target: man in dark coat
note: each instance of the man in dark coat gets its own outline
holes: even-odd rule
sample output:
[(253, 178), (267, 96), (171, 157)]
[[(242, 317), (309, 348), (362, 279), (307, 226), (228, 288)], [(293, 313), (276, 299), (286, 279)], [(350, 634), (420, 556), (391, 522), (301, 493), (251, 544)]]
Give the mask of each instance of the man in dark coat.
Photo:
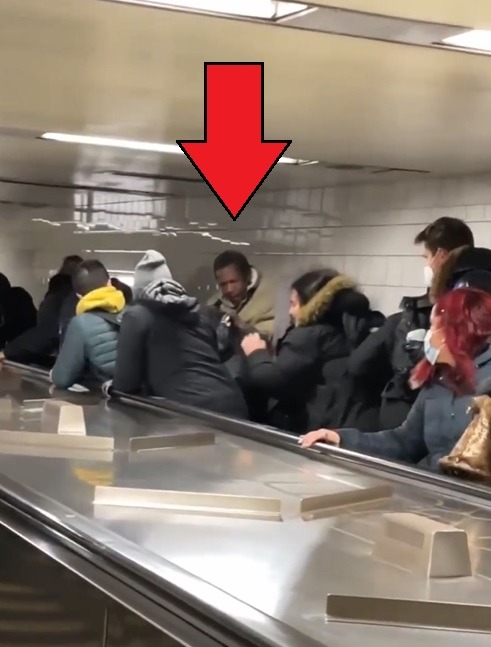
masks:
[(164, 398), (185, 404), (240, 418), (247, 418), (247, 408), (240, 390), (221, 361), (218, 352), (215, 328), (201, 313), (196, 299), (187, 295), (183, 287), (173, 279), (164, 257), (157, 251), (149, 250), (135, 268), (133, 293), (135, 302), (126, 312), (121, 325), (115, 373), (112, 387), (116, 391), (127, 393), (141, 393)]
[(456, 218), (443, 217), (436, 220), (417, 234), (414, 243), (421, 246), (421, 255), (424, 261), (424, 278), (428, 293), (418, 297), (403, 297), (401, 304), (401, 311), (388, 318), (384, 326), (354, 351), (349, 360), (349, 370), (356, 377), (370, 379), (381, 371), (388, 371), (388, 381), (383, 393), (380, 414), (380, 428), (387, 429), (398, 427), (406, 418), (418, 394), (407, 385), (411, 370), (422, 357), (424, 336), (429, 326), (431, 312), (434, 301), (446, 291), (455, 287), (472, 286), (486, 289), (487, 280), (491, 290), (491, 250), (475, 248), (473, 234), (466, 223)]
[(33, 326), (7, 344), (4, 353), (7, 359), (24, 363), (36, 363), (48, 367), (53, 365), (55, 355), (63, 338), (68, 323), (75, 314), (78, 298), (72, 286), (72, 275), (82, 261), (81, 257), (73, 255), (65, 257), (59, 271), (50, 279), (47, 291), (39, 307), (37, 321)]
[(12, 287), (10, 281), (4, 274), (0, 273), (0, 351), (8, 343), (27, 330), (36, 325), (37, 312), (30, 294), (23, 287)]

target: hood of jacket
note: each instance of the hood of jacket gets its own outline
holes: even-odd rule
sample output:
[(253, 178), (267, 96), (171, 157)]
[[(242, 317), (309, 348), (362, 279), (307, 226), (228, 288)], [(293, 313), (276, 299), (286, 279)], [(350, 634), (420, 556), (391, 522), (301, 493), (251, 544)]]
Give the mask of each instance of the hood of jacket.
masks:
[(430, 298), (433, 303), (447, 291), (456, 288), (461, 283), (463, 287), (473, 287), (491, 292), (491, 249), (464, 246), (451, 251), (439, 269), (435, 272), (430, 290)]
[(188, 295), (183, 286), (173, 279), (159, 279), (144, 287), (137, 302), (155, 311), (165, 312), (170, 315), (178, 318), (185, 319), (194, 318), (198, 315), (199, 307), (197, 299)]
[(92, 291), (81, 297), (76, 306), (76, 314), (78, 315), (95, 310), (102, 310), (111, 313), (119, 313), (125, 306), (125, 299), (123, 293), (115, 288), (111, 284)]
[(349, 315), (357, 318), (366, 317), (370, 314), (370, 305), (367, 297), (358, 291), (356, 283), (344, 275), (339, 275), (330, 281), (313, 296), (308, 303), (301, 307), (297, 321), (297, 326), (306, 326), (318, 323), (322, 323), (326, 320), (331, 319), (341, 320), (344, 315)]

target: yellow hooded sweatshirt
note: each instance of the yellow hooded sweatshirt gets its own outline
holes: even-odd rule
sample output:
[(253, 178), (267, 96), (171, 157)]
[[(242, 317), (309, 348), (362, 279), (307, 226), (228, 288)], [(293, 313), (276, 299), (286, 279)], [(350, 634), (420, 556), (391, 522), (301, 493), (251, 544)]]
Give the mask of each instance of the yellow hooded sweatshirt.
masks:
[(125, 306), (125, 299), (123, 293), (111, 285), (108, 285), (89, 292), (79, 300), (76, 310), (76, 314), (79, 315), (96, 309), (111, 313), (119, 313)]

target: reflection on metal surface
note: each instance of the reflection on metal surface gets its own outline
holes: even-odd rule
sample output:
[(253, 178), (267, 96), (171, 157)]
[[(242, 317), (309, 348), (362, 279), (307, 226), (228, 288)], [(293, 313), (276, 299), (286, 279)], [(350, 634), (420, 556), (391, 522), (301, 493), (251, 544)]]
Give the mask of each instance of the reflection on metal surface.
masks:
[(40, 433), (22, 431), (0, 430), (0, 443), (15, 445), (23, 445), (40, 446), (72, 449), (95, 450), (113, 450), (114, 446), (114, 438), (95, 436), (83, 436), (68, 434)]
[[(113, 449), (85, 449), (77, 447), (72, 447), (60, 446), (59, 443), (51, 446), (47, 445), (45, 446), (34, 444), (6, 444), (2, 443), (0, 446), (0, 455), (25, 456), (30, 456), (44, 458), (54, 458), (85, 461), (112, 462), (114, 457)], [(39, 434), (34, 435), (39, 436)]]
[(13, 409), (13, 402), (10, 396), (0, 398), (0, 418), (4, 419), (8, 418), (12, 415)]
[(135, 452), (164, 449), (201, 446), (214, 444), (215, 440), (215, 433), (211, 431), (203, 431), (203, 432), (172, 434), (149, 436), (138, 436), (130, 439), (130, 451)]
[(261, 497), (232, 495), (197, 492), (184, 492), (118, 487), (108, 487), (102, 486), (95, 489), (94, 505), (152, 508), (177, 512), (200, 513), (206, 515), (212, 515), (254, 518), (281, 521), (281, 503), (279, 499)]
[(489, 606), (464, 603), (422, 600), (411, 600), (329, 594), (327, 600), (327, 616), (329, 620), (360, 623), (392, 625), (486, 633), (491, 633), (491, 615)]
[(468, 577), (472, 575), (472, 571), (467, 534), (464, 530), (455, 527), (426, 517), (411, 513), (393, 513), (384, 515), (384, 520), (379, 538), (375, 545), (373, 554), (374, 558), (390, 563), (409, 571), (432, 578)]
[(305, 521), (324, 518), (329, 515), (333, 510), (341, 507), (354, 505), (391, 498), (393, 490), (389, 485), (380, 485), (368, 486), (360, 488), (349, 486), (345, 483), (333, 481), (330, 485), (333, 489), (327, 494), (302, 498), (300, 505), (300, 514)]
[(84, 410), (82, 406), (73, 404), (60, 400), (47, 400), (44, 404), (41, 419), (41, 431), (53, 433), (56, 429), (58, 434), (62, 434), (77, 435), (81, 436), (86, 434), (86, 430), (84, 414)]

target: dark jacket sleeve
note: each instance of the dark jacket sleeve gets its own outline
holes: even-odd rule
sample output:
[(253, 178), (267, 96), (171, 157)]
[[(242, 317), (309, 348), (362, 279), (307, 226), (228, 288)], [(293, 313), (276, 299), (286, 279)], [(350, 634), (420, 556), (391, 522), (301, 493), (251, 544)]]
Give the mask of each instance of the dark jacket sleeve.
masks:
[(75, 317), (76, 313), (76, 308), (79, 300), (76, 294), (72, 291), (64, 300), (61, 306), (59, 317), (59, 327), (60, 343), (63, 343), (64, 338), (67, 331), (68, 326), (71, 320)]
[(116, 366), (112, 386), (113, 390), (124, 393), (135, 394), (144, 391), (146, 379), (146, 340), (148, 332), (148, 321), (141, 310), (135, 310), (130, 307), (125, 313), (123, 317), (118, 339)]
[(408, 417), (402, 425), (395, 429), (371, 433), (363, 433), (354, 429), (342, 429), (338, 432), (341, 439), (341, 447), (352, 451), (379, 456), (393, 460), (398, 460), (416, 464), (429, 453), (425, 442), (424, 415), (426, 392), (421, 392), (410, 411)]
[(13, 361), (28, 362), (35, 358), (49, 355), (57, 349), (58, 345), (58, 331), (55, 322), (51, 321), (45, 321), (25, 332), (6, 345), (4, 352), (6, 359)]
[(83, 378), (86, 367), (86, 355), (83, 331), (78, 319), (74, 317), (68, 326), (65, 337), (51, 374), (53, 384), (58, 388), (63, 389), (67, 389)]
[(380, 372), (381, 368), (390, 367), (391, 355), (394, 344), (396, 328), (403, 313), (398, 313), (388, 318), (382, 327), (370, 334), (359, 347), (352, 352), (348, 361), (348, 372), (355, 377), (366, 377)]
[(284, 338), (279, 352), (274, 360), (266, 350), (259, 350), (246, 357), (244, 373), (241, 377), (245, 384), (260, 390), (266, 395), (277, 398), (284, 397), (290, 393), (295, 393), (304, 380), (314, 368), (317, 362), (319, 353), (317, 336), (307, 328), (295, 328)]

